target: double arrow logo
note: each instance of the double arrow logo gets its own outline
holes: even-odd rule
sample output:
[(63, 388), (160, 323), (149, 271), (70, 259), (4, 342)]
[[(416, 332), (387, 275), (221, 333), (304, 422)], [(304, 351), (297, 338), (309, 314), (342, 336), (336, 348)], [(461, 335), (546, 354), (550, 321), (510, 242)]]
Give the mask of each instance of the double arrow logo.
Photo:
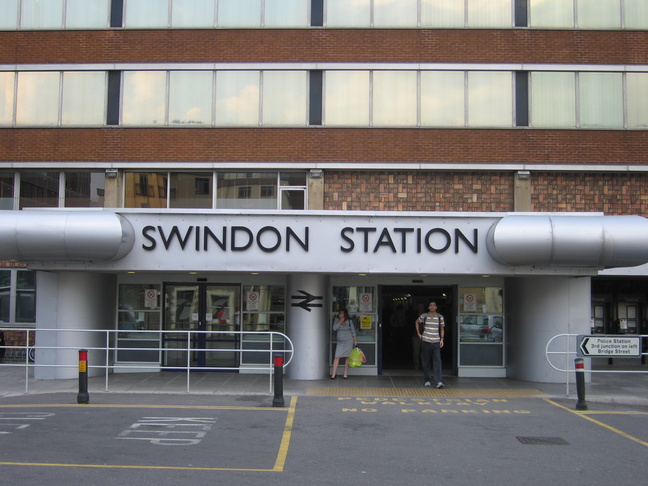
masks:
[(291, 304), (292, 307), (300, 307), (309, 312), (311, 312), (311, 308), (317, 307), (321, 307), (324, 305), (321, 303), (312, 303), (313, 301), (318, 300), (323, 300), (323, 296), (314, 296), (309, 293), (302, 290), (297, 291), (303, 295), (292, 295), (290, 299), (303, 299), (299, 302), (296, 302)]

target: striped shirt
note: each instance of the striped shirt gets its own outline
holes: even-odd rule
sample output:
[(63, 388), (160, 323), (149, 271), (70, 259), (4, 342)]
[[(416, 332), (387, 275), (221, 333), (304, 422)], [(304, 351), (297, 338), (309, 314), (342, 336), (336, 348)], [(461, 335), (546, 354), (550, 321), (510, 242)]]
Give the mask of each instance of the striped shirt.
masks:
[(418, 324), (424, 324), (424, 329), (422, 333), (422, 341), (430, 343), (436, 343), (440, 342), (440, 328), (446, 326), (442, 315), (437, 313), (434, 317), (427, 313), (423, 313), (418, 319)]

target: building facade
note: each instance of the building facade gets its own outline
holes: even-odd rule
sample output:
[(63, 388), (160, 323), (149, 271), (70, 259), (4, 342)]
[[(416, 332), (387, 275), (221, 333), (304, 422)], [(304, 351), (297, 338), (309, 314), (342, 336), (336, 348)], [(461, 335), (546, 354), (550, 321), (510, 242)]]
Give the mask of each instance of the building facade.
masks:
[[(5, 327), (128, 329), (171, 332), (175, 329), (283, 331), (296, 343), (295, 361), (287, 370), (294, 378), (315, 379), (328, 374), (334, 343), (330, 322), (341, 307), (351, 310), (369, 363), (357, 372), (373, 374), (411, 366), (413, 319), (430, 298), (436, 300), (448, 323), (444, 372), (461, 376), (500, 376), (541, 381), (563, 380), (545, 364), (544, 344), (559, 333), (646, 333), (648, 269), (641, 239), (648, 207), (648, 5), (642, 0), (54, 0), (0, 0), (0, 206), (5, 230), (0, 243), (1, 321)], [(113, 358), (122, 365), (157, 364), (161, 370), (187, 358), (174, 350), (175, 338), (158, 337), (147, 344), (122, 332), (117, 338), (124, 347), (162, 347), (162, 351), (124, 351)], [(195, 364), (210, 366), (209, 352), (198, 352)], [(303, 296), (319, 297), (316, 307), (300, 306)], [(228, 365), (244, 370), (240, 355), (231, 355)], [(202, 340), (195, 346), (209, 350), (210, 342)]]

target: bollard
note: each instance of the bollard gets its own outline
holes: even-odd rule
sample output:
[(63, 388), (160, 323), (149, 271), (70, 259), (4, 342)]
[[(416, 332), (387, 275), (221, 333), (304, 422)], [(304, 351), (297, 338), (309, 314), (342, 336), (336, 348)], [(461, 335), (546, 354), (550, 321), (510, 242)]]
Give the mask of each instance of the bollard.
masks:
[(77, 396), (77, 404), (84, 404), (89, 403), (89, 395), (87, 389), (88, 384), (87, 377), (87, 357), (88, 351), (82, 348), (79, 352), (79, 392)]
[(273, 407), (284, 407), (283, 388), (283, 366), (284, 362), (282, 354), (276, 354), (273, 359), (274, 365), (274, 390)]
[(585, 387), (584, 364), (584, 358), (576, 358), (575, 361), (576, 381), (578, 400), (576, 406), (576, 410), (587, 410), (588, 407), (585, 401)]

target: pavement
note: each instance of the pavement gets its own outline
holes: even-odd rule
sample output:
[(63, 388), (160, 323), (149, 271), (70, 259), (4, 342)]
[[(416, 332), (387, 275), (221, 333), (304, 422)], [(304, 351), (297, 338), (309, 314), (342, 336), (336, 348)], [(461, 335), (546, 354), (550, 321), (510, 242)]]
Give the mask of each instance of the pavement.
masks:
[[(189, 378), (185, 372), (167, 371), (147, 373), (119, 373), (89, 377), (87, 387), (89, 396), (106, 393), (147, 394), (185, 394), (208, 395), (265, 396), (271, 401), (292, 396), (408, 397), (497, 398), (524, 398), (528, 397), (574, 399), (575, 403), (578, 399), (577, 387), (572, 376), (571, 383), (545, 383), (518, 381), (506, 378), (471, 378), (451, 376), (444, 376), (445, 387), (441, 389), (423, 387), (422, 372), (413, 370), (387, 370), (380, 376), (351, 376), (346, 380), (339, 376), (335, 379), (303, 380), (283, 379), (276, 394), (274, 390), (274, 379), (271, 375), (218, 372), (191, 372)], [(591, 381), (586, 379), (584, 401), (608, 403), (648, 407), (648, 364), (641, 364), (639, 359), (631, 361), (618, 359), (611, 365), (606, 358), (592, 363)], [(75, 402), (79, 389), (79, 379), (39, 380), (33, 379), (33, 366), (26, 370), (24, 365), (0, 363), (0, 397), (54, 393), (69, 394)]]

